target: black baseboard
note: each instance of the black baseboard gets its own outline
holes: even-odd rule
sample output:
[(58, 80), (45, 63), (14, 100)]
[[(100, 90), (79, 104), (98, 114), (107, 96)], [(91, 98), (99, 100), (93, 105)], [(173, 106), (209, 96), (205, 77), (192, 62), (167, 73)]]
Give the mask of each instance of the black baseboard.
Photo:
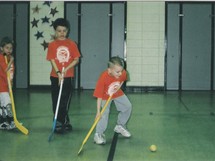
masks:
[(165, 88), (160, 86), (145, 86), (147, 87), (141, 86), (127, 86), (126, 88), (126, 92), (135, 92), (139, 93), (143, 92), (156, 91), (165, 91)]

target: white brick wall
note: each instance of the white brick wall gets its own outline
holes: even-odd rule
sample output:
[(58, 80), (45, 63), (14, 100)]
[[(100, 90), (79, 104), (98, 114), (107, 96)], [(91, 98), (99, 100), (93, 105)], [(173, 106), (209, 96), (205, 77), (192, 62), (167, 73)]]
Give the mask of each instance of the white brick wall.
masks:
[(126, 84), (129, 86), (164, 86), (164, 56), (165, 52), (164, 47), (164, 41), (165, 9), (165, 2), (128, 2), (127, 5), (127, 45), (126, 49), (127, 53), (127, 69), (130, 76), (130, 81)]

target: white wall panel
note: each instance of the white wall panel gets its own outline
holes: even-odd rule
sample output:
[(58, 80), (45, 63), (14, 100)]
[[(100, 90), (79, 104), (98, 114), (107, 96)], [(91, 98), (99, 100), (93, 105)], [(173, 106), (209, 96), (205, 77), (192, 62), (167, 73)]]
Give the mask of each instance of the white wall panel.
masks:
[[(30, 85), (49, 85), (50, 81), (49, 77), (51, 69), (51, 63), (46, 60), (47, 48), (44, 49), (42, 45), (44, 41), (47, 43), (53, 41), (52, 36), (54, 33), (53, 27), (51, 26), (52, 22), (53, 21), (60, 17), (64, 17), (64, 2), (46, 2), (46, 3), (42, 1), (31, 1), (30, 4), (29, 12), (30, 16), (29, 26), (30, 30), (30, 50), (30, 75)], [(42, 33), (43, 36), (38, 38), (34, 35), (38, 32)], [(32, 23), (34, 19), (38, 21), (37, 26), (33, 26)], [(43, 18), (46, 16), (48, 20), (48, 22), (43, 22)], [(51, 14), (54, 13), (55, 9), (56, 10), (56, 14)]]
[(165, 2), (128, 2), (127, 5), (127, 50), (126, 48), (127, 54), (127, 69), (130, 75), (130, 81), (127, 82), (127, 86), (164, 86), (164, 38), (165, 6)]

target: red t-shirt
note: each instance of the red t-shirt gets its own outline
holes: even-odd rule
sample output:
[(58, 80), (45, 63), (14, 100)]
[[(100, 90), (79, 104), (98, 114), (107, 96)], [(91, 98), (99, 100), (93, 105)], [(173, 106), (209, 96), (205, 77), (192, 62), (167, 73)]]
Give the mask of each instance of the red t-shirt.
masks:
[[(5, 71), (7, 68), (7, 64), (6, 64), (4, 55), (1, 52), (0, 55), (0, 92), (9, 92), (7, 78), (7, 73)], [(10, 69), (10, 76), (11, 80), (13, 79), (14, 69), (14, 63), (12, 63)], [(8, 62), (8, 64), (10, 60), (10, 56), (7, 56)]]
[[(66, 40), (57, 40), (50, 42), (48, 48), (47, 57), (46, 59), (50, 61), (52, 59), (54, 59), (57, 66), (61, 72), (63, 67), (67, 67), (70, 63), (74, 61), (75, 58), (79, 58), (80, 57), (80, 53), (75, 42), (69, 39), (64, 39)], [(74, 68), (71, 68), (71, 69), (67, 71), (65, 77), (74, 77)], [(54, 77), (58, 77), (54, 69), (53, 67), (50, 75)]]
[[(125, 81), (126, 81), (127, 77), (126, 72), (127, 71), (123, 70), (122, 75), (118, 78), (116, 78), (108, 74), (108, 71), (107, 70), (103, 72), (100, 76), (97, 82), (94, 92), (93, 96), (98, 98), (102, 98), (103, 100), (107, 100), (109, 98), (108, 91), (109, 87), (115, 84), (120, 84)], [(123, 95), (125, 93), (120, 89), (115, 93), (113, 94), (112, 98), (116, 98)]]

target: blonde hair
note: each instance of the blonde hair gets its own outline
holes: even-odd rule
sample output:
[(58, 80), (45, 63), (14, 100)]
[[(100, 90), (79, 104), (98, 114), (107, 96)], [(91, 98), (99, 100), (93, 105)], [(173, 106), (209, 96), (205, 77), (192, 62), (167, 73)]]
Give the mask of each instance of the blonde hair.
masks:
[(118, 65), (124, 68), (124, 60), (121, 58), (117, 56), (114, 56), (113, 58), (112, 56), (108, 63), (108, 68), (112, 67), (114, 65)]

